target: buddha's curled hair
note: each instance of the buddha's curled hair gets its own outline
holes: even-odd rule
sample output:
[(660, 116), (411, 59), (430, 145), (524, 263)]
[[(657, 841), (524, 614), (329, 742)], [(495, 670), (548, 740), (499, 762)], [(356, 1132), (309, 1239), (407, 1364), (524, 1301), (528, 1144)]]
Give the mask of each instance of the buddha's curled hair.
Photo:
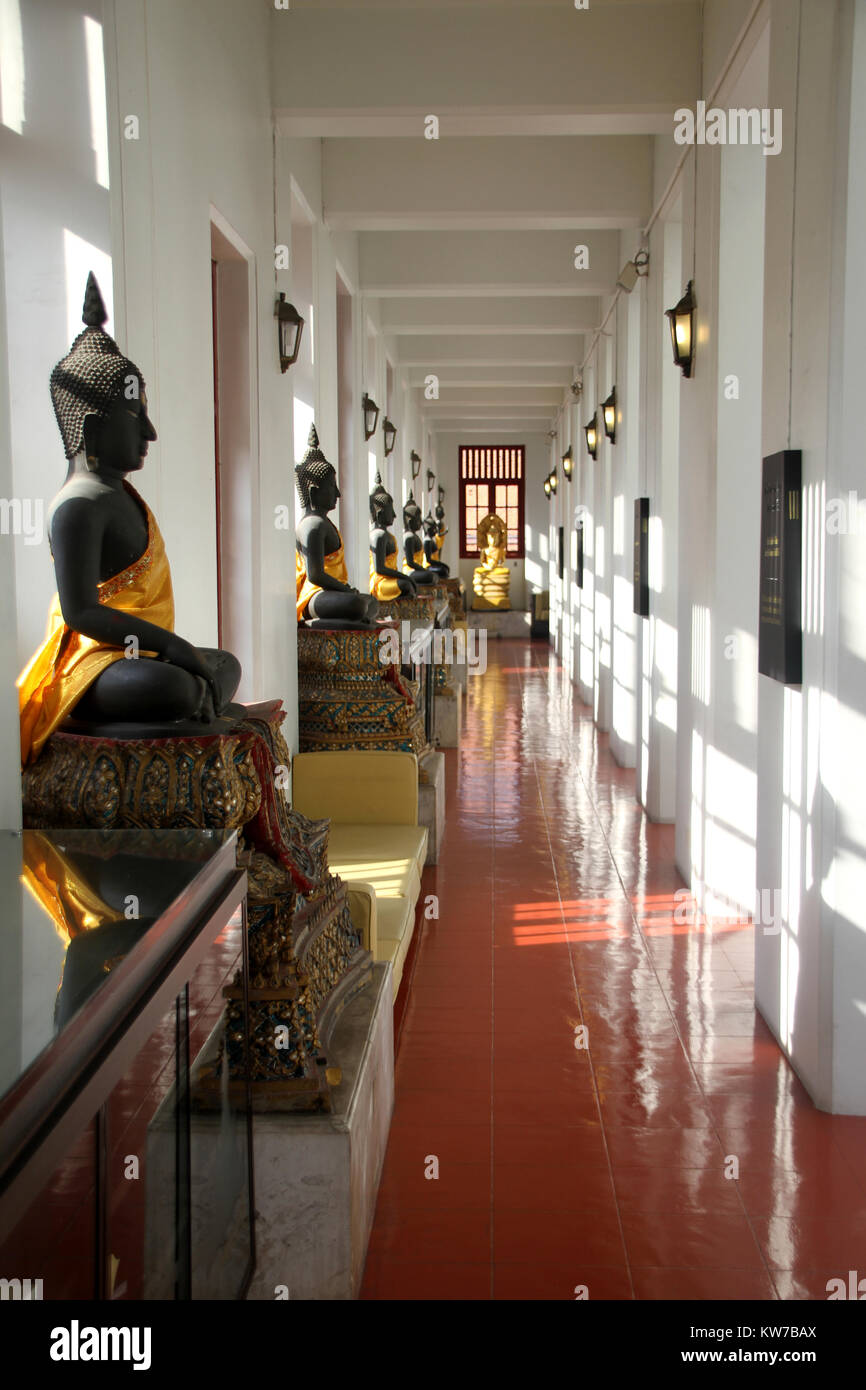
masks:
[(310, 488), (325, 482), (330, 475), (336, 476), (336, 471), (321, 449), (315, 424), (312, 423), (309, 434), (307, 450), (301, 462), (295, 466), (295, 478), (298, 495), (304, 510), (310, 506), (311, 499)]
[(393, 504), (393, 498), (384, 487), (379, 473), (377, 470), (374, 488), (369, 497), (369, 504), (371, 520), (378, 525), (380, 511), (385, 504), (389, 503)]
[(50, 391), (54, 410), (67, 458), (73, 458), (84, 446), (84, 421), (88, 415), (106, 419), (117, 398), (130, 389), (140, 393), (146, 388), (139, 367), (121, 353), (116, 342), (101, 326), (107, 321), (107, 313), (97, 281), (91, 271), (87, 278), (82, 317), (85, 328), (75, 339), (68, 353), (53, 369), (50, 378)]

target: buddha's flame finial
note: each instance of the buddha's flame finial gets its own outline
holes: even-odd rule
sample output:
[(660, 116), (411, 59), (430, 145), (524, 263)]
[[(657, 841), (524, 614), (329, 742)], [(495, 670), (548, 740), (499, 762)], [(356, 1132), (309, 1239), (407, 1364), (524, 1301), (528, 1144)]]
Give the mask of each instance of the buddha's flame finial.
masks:
[(87, 278), (82, 315), (82, 322), (88, 327), (101, 328), (107, 320), (108, 316), (98, 283), (92, 271), (90, 271)]
[(73, 458), (84, 447), (84, 420), (91, 415), (100, 420), (107, 419), (115, 401), (122, 395), (131, 376), (137, 377), (142, 391), (145, 385), (140, 369), (121, 353), (115, 341), (103, 328), (108, 316), (96, 277), (90, 272), (87, 279), (82, 314), (84, 329), (76, 337), (68, 353), (52, 370), (50, 380), (51, 398), (67, 458)]
[(321, 448), (317, 431), (314, 422), (310, 428), (307, 448), (302, 461), (297, 467), (308, 470), (313, 464), (320, 464), (329, 469), (333, 467)]

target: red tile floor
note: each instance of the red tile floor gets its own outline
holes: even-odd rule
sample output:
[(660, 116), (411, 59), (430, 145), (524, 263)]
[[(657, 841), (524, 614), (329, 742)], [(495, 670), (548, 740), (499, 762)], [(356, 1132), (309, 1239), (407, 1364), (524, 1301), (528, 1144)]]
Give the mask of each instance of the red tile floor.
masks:
[[(419, 918), (417, 951), (407, 971), (396, 1067), (396, 1105), (361, 1296), (368, 1299), (573, 1299), (583, 1286), (591, 1299), (825, 1299), (827, 1280), (866, 1270), (866, 1119), (835, 1117), (816, 1111), (752, 1004), (752, 928), (712, 932), (674, 920), (674, 893), (684, 886), (673, 864), (673, 828), (650, 824), (634, 799), (634, 774), (619, 768), (548, 647), (526, 642), (490, 642), (487, 674), (469, 679), (461, 749), (447, 753), (447, 827), (440, 865), (426, 871), (422, 893), (438, 896), (439, 919)], [(726, 1178), (728, 1155), (739, 1161), (739, 1179)], [(585, 1026), (589, 1049), (574, 1045)]]

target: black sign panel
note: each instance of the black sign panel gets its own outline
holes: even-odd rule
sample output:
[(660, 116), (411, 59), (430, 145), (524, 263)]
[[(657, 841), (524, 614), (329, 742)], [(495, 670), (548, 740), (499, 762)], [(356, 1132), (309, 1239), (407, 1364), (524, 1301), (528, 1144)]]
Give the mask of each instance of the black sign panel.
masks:
[(784, 450), (763, 459), (761, 506), (761, 534), (758, 667), (760, 673), (787, 684), (800, 685), (802, 677), (801, 557), (802, 551), (801, 496), (801, 451)]
[(582, 589), (584, 586), (584, 523), (581, 519), (576, 525), (577, 547), (576, 582), (578, 588)]
[(633, 586), (633, 612), (643, 617), (649, 617), (648, 549), (649, 498), (635, 498), (634, 509), (634, 563)]

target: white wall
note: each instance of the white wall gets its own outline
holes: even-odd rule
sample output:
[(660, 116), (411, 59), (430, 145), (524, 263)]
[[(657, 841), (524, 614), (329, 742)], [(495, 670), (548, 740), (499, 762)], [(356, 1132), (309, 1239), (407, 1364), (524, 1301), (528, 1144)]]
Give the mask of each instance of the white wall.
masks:
[[(615, 339), (615, 381), (617, 393), (617, 441), (610, 451), (612, 503), (611, 564), (612, 613), (611, 618), (612, 673), (610, 749), (620, 766), (635, 767), (637, 754), (638, 643), (641, 635), (641, 620), (633, 613), (633, 520), (634, 500), (640, 493), (639, 483), (641, 448), (642, 393), (641, 352), (646, 280), (642, 278), (629, 296), (620, 296), (613, 319)], [(633, 236), (622, 235), (620, 261), (624, 263), (633, 252)]]
[[(2, 166), (3, 267), (8, 343), (9, 438), (14, 496), (47, 505), (66, 477), (66, 462), (47, 387), (51, 370), (80, 330), (86, 274), (91, 267), (99, 277), (109, 313), (108, 331), (112, 330), (111, 242), (109, 192), (96, 178), (107, 180), (105, 143), (97, 134), (105, 122), (105, 91), (99, 68), (101, 6), (93, 0), (84, 3), (39, 0), (21, 7), (22, 129), (0, 123), (0, 159)], [(16, 674), (42, 640), (55, 583), (47, 538), (33, 545), (20, 536), (1, 538), (5, 550), (14, 551), (18, 616), (16, 650), (9, 661)], [(7, 119), (13, 91), (2, 93)], [(88, 66), (88, 33), (91, 37), (91, 70)], [(141, 363), (147, 378), (150, 362)]]
[[(251, 610), (253, 670), (247, 672), (246, 693), (256, 698), (282, 696), (289, 712), (286, 729), (290, 744), (295, 738), (295, 626), (292, 620), (294, 536), (274, 524), (275, 508), (291, 502), (292, 423), (290, 378), (280, 372), (274, 315), (278, 288), (290, 288), (274, 269), (275, 221), (267, 11), (231, 0), (190, 0), (182, 6), (162, 0), (108, 0), (109, 106), (116, 257), (114, 282), (131, 332), (120, 339), (144, 371), (160, 440), (151, 450), (141, 486), (157, 514), (173, 568), (177, 631), (199, 645), (216, 644), (216, 611), (212, 372), (211, 368), (210, 219), (212, 206), (251, 250), (254, 260), (252, 355), (255, 388), (249, 468), (251, 547), (259, 557), (256, 600)], [(141, 139), (122, 139), (122, 121), (129, 112), (140, 117)]]
[(862, 432), (856, 425), (866, 355), (859, 251), (862, 246), (864, 198), (862, 160), (866, 58), (863, 6), (801, 3), (799, 16), (773, 1), (769, 101), (793, 114), (783, 150), (767, 170), (764, 349), (763, 454), (789, 446), (803, 450), (803, 682), (798, 689), (759, 677), (757, 862), (759, 883), (781, 893), (781, 931), (756, 934), (756, 996), (760, 1007), (818, 1104), (828, 1109), (866, 1114), (864, 1070), (864, 850), (858, 756), (866, 695), (862, 590), (864, 534), (835, 534), (827, 525), (829, 500), (857, 487), (862, 475)]
[[(757, 147), (727, 146), (721, 152), (717, 390), (717, 448), (714, 508), (716, 568), (713, 599), (712, 690), (712, 753), (706, 769), (705, 805), (707, 820), (705, 885), (707, 911), (715, 914), (714, 898), (723, 893), (718, 909), (721, 916), (754, 910), (756, 881), (755, 845), (757, 802), (757, 656), (761, 480), (761, 409), (764, 243), (764, 187), (768, 160)], [(766, 107), (769, 46), (767, 27), (729, 98), (735, 107)]]
[(826, 592), (822, 608), (836, 659), (826, 659), (821, 714), (821, 792), (812, 814), (821, 817), (822, 852), (820, 856), (822, 929), (832, 948), (831, 980), (826, 981), (833, 1021), (833, 1052), (827, 1080), (834, 1110), (866, 1113), (861, 1060), (866, 1053), (866, 931), (863, 924), (866, 899), (866, 834), (864, 828), (861, 760), (850, 753), (866, 743), (866, 636), (863, 596), (866, 591), (866, 505), (863, 494), (862, 389), (866, 349), (866, 285), (862, 272), (862, 246), (866, 215), (866, 166), (862, 157), (866, 133), (866, 8), (860, 3), (853, 14), (847, 5), (840, 30), (845, 48), (852, 56), (852, 80), (849, 111), (842, 91), (839, 164), (843, 188), (847, 183), (847, 207), (836, 197), (834, 228), (838, 248), (832, 307), (841, 331), (831, 335), (828, 428), (827, 498), (856, 498), (856, 529), (826, 533)]
[[(757, 623), (760, 475), (761, 356), (764, 242), (764, 178), (780, 157), (765, 157), (759, 147), (704, 147), (690, 154), (682, 174), (683, 241), (680, 277), (665, 288), (673, 299), (693, 277), (697, 302), (695, 358), (692, 378), (680, 384), (678, 673), (676, 794), (677, 862), (697, 901), (711, 918), (748, 916), (755, 908), (755, 854)], [(766, 106), (770, 29), (757, 24), (715, 99), (720, 106)]]
[[(653, 819), (671, 820), (674, 816), (670, 787), (676, 773), (676, 645), (670, 654), (670, 632), (677, 632), (677, 551), (679, 496), (676, 477), (678, 454), (679, 374), (671, 359), (670, 336), (664, 311), (681, 296), (681, 199), (671, 199), (650, 234), (650, 274), (631, 296), (639, 295), (643, 313), (641, 354), (643, 361), (642, 434), (639, 449), (637, 496), (650, 497), (649, 561), (650, 616), (638, 620), (638, 646), (636, 795)], [(659, 197), (664, 186), (657, 160), (656, 192)], [(673, 486), (662, 486), (673, 465)]]
[[(535, 595), (549, 587), (548, 566), (550, 556), (549, 537), (551, 506), (543, 491), (543, 481), (550, 469), (549, 442), (545, 434), (526, 434), (523, 441), (526, 449), (525, 518), (525, 556), (523, 564), (526, 609), (532, 611)], [(568, 486), (564, 484), (560, 473), (560, 498), (568, 496)]]
[(574, 595), (579, 607), (574, 627), (577, 634), (577, 687), (581, 701), (588, 706), (594, 706), (596, 683), (595, 601), (597, 567), (599, 562), (597, 554), (597, 516), (594, 492), (596, 465), (587, 452), (584, 429), (596, 408), (599, 397), (596, 385), (597, 374), (594, 361), (590, 360), (583, 370), (583, 389), (575, 434), (578, 445), (575, 455), (577, 462), (575, 473), (577, 481), (576, 501), (582, 506), (584, 521), (584, 586)]
[[(20, 775), (20, 753), (18, 731), (18, 709), (17, 692), (8, 677), (0, 687), (0, 728), (7, 735), (0, 740), (0, 831), (19, 829), (21, 822)], [(15, 537), (12, 533), (0, 535), (0, 658), (3, 670), (8, 673), (18, 671), (16, 619)], [(9, 501), (14, 498), (10, 429), (10, 407), (8, 381), (7, 317), (5, 299), (5, 276), (0, 276), (0, 495)], [(4, 263), (3, 223), (2, 216), (3, 204), (0, 200), (0, 264)]]

